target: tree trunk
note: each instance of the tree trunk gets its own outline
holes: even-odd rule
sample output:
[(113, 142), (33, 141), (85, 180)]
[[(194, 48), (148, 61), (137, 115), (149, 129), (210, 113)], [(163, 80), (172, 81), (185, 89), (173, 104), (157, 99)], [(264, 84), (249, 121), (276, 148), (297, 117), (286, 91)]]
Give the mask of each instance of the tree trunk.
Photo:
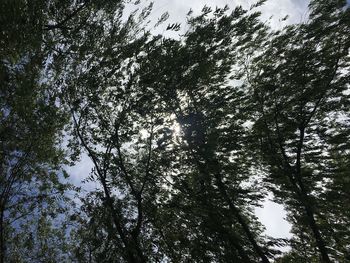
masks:
[(242, 216), (239, 211), (233, 203), (231, 199), (228, 195), (225, 186), (222, 181), (219, 174), (216, 174), (215, 176), (218, 187), (220, 192), (222, 196), (228, 204), (231, 211), (239, 223), (242, 227), (248, 239), (252, 245), (256, 253), (258, 254), (262, 261), (260, 262), (265, 263), (269, 263), (269, 261), (267, 257), (260, 247), (257, 243), (254, 236), (250, 230), (248, 224), (247, 224)]
[(304, 208), (308, 221), (308, 223), (312, 231), (318, 248), (322, 258), (322, 262), (326, 263), (330, 263), (331, 261), (329, 257), (325, 243), (325, 242), (322, 236), (319, 228), (316, 222), (314, 212), (308, 198), (307, 192), (300, 177), (297, 179), (300, 190), (299, 195), (301, 200), (300, 200)]
[(307, 190), (302, 180), (301, 161), (302, 152), (304, 143), (305, 131), (305, 124), (301, 124), (299, 128), (299, 142), (297, 150), (296, 166), (295, 175), (296, 182), (298, 186), (295, 190), (297, 191), (301, 202), (304, 207), (305, 212), (308, 219), (309, 225), (314, 235), (315, 240), (323, 261), (325, 263), (329, 263), (331, 262), (327, 251), (324, 239), (323, 239), (319, 228), (316, 222), (314, 212), (311, 205)]
[(5, 263), (5, 248), (4, 225), (4, 211), (2, 207), (0, 207), (1, 211), (0, 209), (0, 263)]

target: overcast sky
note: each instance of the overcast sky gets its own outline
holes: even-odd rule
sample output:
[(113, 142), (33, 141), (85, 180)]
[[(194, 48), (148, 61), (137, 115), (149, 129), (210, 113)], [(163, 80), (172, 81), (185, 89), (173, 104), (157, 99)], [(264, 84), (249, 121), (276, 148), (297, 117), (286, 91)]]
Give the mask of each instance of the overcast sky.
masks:
[[(166, 24), (177, 22), (185, 25), (185, 17), (191, 7), (195, 13), (200, 12), (200, 11), (204, 5), (215, 7), (215, 6), (222, 7), (227, 4), (231, 8), (239, 4), (247, 8), (256, 1), (249, 0), (239, 0), (235, 1), (221, 0), (162, 0), (155, 0), (151, 18), (156, 21), (164, 12), (168, 11), (170, 16), (170, 17)], [(271, 26), (275, 28), (279, 28), (287, 23), (298, 23), (307, 20), (307, 6), (309, 2), (308, 0), (270, 0), (261, 8), (262, 14), (262, 19), (266, 20), (272, 17), (270, 20)], [(282, 206), (275, 203), (269, 200), (273, 197), (271, 195), (266, 201), (263, 208), (257, 208), (256, 211), (257, 216), (266, 227), (266, 234), (278, 238), (285, 238), (290, 237), (290, 224), (284, 220), (286, 213)], [(82, 180), (88, 176), (91, 170), (92, 165), (89, 159), (86, 155), (83, 155), (80, 162), (73, 167), (68, 168), (68, 172), (71, 174), (73, 181), (76, 185), (80, 185)], [(84, 186), (85, 189), (93, 188), (97, 186), (93, 182)], [(289, 17), (285, 22), (281, 22), (281, 19), (285, 17), (287, 14)], [(146, 1), (148, 4), (150, 1)]]
[[(170, 15), (168, 22), (173, 23), (178, 22), (185, 26), (185, 16), (191, 8), (195, 14), (200, 12), (204, 5), (210, 6), (214, 8), (217, 6), (222, 7), (228, 5), (231, 9), (237, 5), (241, 5), (245, 8), (248, 8), (257, 1), (249, 0), (185, 0), (155, 0), (154, 6), (151, 17), (154, 18), (159, 18), (161, 14), (167, 11)], [(283, 26), (287, 23), (298, 23), (307, 19), (307, 8), (309, 1), (307, 0), (268, 0), (261, 8), (262, 14), (262, 18), (264, 21), (270, 19), (271, 26), (274, 28), (278, 28)], [(287, 15), (289, 16), (285, 22), (281, 22), (281, 19)], [(145, 4), (151, 1), (145, 1), (144, 6)]]

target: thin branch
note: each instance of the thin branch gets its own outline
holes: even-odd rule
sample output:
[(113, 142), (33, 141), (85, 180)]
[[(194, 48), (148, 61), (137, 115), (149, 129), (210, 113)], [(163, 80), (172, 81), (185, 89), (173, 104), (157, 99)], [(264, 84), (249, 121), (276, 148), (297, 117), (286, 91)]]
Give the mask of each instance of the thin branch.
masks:
[(46, 30), (50, 30), (66, 28), (65, 25), (68, 21), (72, 19), (81, 11), (90, 3), (90, 0), (85, 0), (85, 1), (82, 5), (77, 8), (71, 13), (67, 15), (64, 19), (59, 22), (55, 24), (49, 24), (44, 26), (45, 31)]

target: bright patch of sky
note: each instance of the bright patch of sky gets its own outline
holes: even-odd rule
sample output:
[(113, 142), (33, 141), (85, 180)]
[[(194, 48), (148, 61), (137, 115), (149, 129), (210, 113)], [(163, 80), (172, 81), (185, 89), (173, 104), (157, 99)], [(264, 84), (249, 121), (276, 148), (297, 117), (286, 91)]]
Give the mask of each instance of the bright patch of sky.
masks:
[[(218, 7), (223, 7), (226, 5), (232, 9), (236, 6), (240, 5), (247, 9), (257, 1), (249, 0), (238, 0), (234, 1), (224, 0), (195, 0), (191, 1), (185, 0), (157, 0), (154, 4), (153, 10), (151, 13), (151, 17), (156, 19), (160, 17), (164, 12), (168, 12), (170, 16), (165, 24), (179, 22), (184, 28), (186, 23), (186, 15), (191, 8), (195, 14), (198, 14), (205, 5), (213, 8)], [(309, 1), (307, 0), (269, 0), (259, 9), (262, 13), (262, 20), (266, 21), (269, 20), (272, 27), (275, 28), (279, 28), (289, 23), (298, 23), (307, 20), (308, 15), (307, 8)], [(288, 15), (288, 19), (284, 21), (281, 20)], [(158, 33), (164, 33), (164, 28)]]
[(260, 221), (263, 223), (266, 229), (265, 233), (270, 236), (277, 238), (290, 238), (293, 236), (290, 232), (291, 226), (285, 219), (287, 214), (283, 206), (272, 201), (273, 196), (271, 193), (266, 199), (264, 203), (263, 207), (256, 207), (255, 212)]

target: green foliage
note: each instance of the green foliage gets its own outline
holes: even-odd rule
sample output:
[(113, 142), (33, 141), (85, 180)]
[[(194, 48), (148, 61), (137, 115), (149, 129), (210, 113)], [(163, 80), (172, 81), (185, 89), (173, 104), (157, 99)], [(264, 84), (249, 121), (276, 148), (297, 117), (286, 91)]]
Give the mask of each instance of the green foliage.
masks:
[[(305, 24), (289, 26), (274, 35), (260, 54), (255, 58), (250, 72), (249, 81), (250, 90), (255, 111), (254, 135), (256, 146), (260, 148), (262, 160), (269, 168), (269, 174), (266, 178), (278, 201), (286, 205), (290, 214), (289, 219), (293, 224), (293, 232), (295, 236), (292, 241), (292, 247), (296, 249), (289, 255), (296, 255), (300, 252), (299, 258), (307, 259), (311, 262), (320, 260), (330, 263), (330, 258), (342, 262), (349, 256), (344, 245), (340, 240), (347, 240), (349, 234), (343, 229), (348, 228), (346, 221), (334, 221), (334, 218), (348, 217), (347, 213), (337, 212), (333, 213), (331, 207), (337, 206), (329, 192), (335, 193), (331, 189), (339, 186), (338, 172), (341, 168), (338, 158), (347, 157), (349, 135), (348, 131), (349, 105), (348, 83), (349, 75), (349, 61), (348, 56), (349, 42), (347, 36), (349, 32), (349, 10), (330, 1), (320, 4), (313, 1), (310, 6), (311, 10), (310, 21)], [(314, 249), (319, 250), (322, 259), (315, 256)], [(336, 234), (342, 228), (341, 238)], [(347, 193), (339, 190), (339, 196)], [(339, 145), (344, 146), (340, 151)]]
[(34, 253), (31, 249), (29, 253), (25, 252), (26, 248), (32, 246), (18, 242), (19, 237), (26, 239), (30, 236), (39, 239), (44, 239), (30, 229), (26, 231), (24, 226), (28, 225), (47, 208), (52, 213), (59, 214), (65, 201), (64, 192), (72, 186), (61, 181), (62, 168), (65, 163), (64, 151), (60, 147), (62, 140), (62, 129), (69, 116), (60, 108), (55, 91), (50, 89), (45, 82), (44, 73), (44, 67), (48, 62), (48, 49), (43, 46), (45, 36), (42, 29), (47, 20), (47, 10), (45, 6), (45, 1), (37, 1), (29, 3), (25, 1), (2, 1), (1, 6), (0, 87), (0, 199), (0, 262), (29, 262), (28, 254)]
[[(81, 243), (76, 255), (83, 259), (136, 262), (153, 261), (167, 258), (174, 261), (195, 260), (199, 262), (218, 260), (222, 262), (236, 260), (254, 261), (261, 257), (267, 261), (266, 250), (263, 237), (258, 237), (262, 230), (253, 214), (253, 205), (264, 197), (251, 187), (242, 185), (250, 180), (242, 151), (242, 160), (236, 162), (231, 161), (233, 152), (242, 150), (240, 123), (245, 122), (234, 117), (229, 122), (225, 118), (230, 111), (233, 117), (236, 109), (231, 107), (235, 96), (227, 83), (227, 76), (230, 72), (235, 50), (242, 50), (245, 42), (239, 45), (233, 41), (258, 32), (254, 31), (246, 33), (244, 29), (259, 23), (255, 13), (248, 14), (239, 7), (229, 14), (227, 8), (212, 10), (205, 6), (200, 16), (188, 17), (189, 29), (180, 40), (161, 38), (139, 30), (142, 25), (135, 12), (124, 22), (111, 24), (107, 33), (99, 34), (95, 27), (86, 31), (91, 38), (87, 44), (83, 43), (77, 54), (70, 52), (66, 59), (67, 63), (73, 62), (70, 70), (63, 76), (66, 86), (65, 101), (69, 105), (75, 127), (73, 137), (78, 137), (82, 147), (95, 165), (89, 180), (98, 182), (100, 187), (83, 200), (84, 213), (81, 217), (90, 236), (98, 236), (97, 240), (85, 241), (86, 235), (82, 230), (76, 231)], [(71, 43), (71, 48), (75, 49), (81, 39)], [(232, 137), (237, 137), (235, 145), (229, 143)], [(173, 130), (176, 126), (181, 128), (176, 134)], [(263, 33), (264, 27), (255, 27)], [(107, 14), (101, 14), (102, 21)], [(227, 222), (219, 227), (219, 222)], [(212, 246), (218, 242), (220, 247)]]
[[(259, 1), (246, 10), (239, 6), (234, 9), (204, 6), (198, 16), (189, 11), (186, 26), (178, 23), (169, 24), (166, 29), (180, 32), (177, 38), (152, 35), (149, 28), (153, 3), (141, 7), (141, 1), (130, 2), (105, 0), (63, 1), (5, 1), (0, 2), (0, 224), (0, 262), (273, 262), (347, 262), (349, 258), (350, 227), (349, 222), (350, 150), (349, 117), (349, 12), (343, 0), (311, 1), (309, 21), (287, 26), (276, 33), (260, 21), (260, 14), (257, 10), (265, 1)], [(261, 204), (269, 192), (286, 208), (293, 235), (290, 240), (276, 239), (264, 235), (264, 229), (253, 211)], [(64, 165), (74, 165), (81, 153), (88, 155), (93, 166), (91, 173), (83, 177), (94, 187), (81, 194), (75, 205), (67, 193), (80, 193), (78, 189), (67, 183), (69, 175), (64, 169)], [(170, 17), (166, 11), (156, 22), (155, 28)], [(291, 246), (290, 252), (282, 253), (278, 247)], [(67, 140), (67, 149), (63, 149), (63, 138)]]

